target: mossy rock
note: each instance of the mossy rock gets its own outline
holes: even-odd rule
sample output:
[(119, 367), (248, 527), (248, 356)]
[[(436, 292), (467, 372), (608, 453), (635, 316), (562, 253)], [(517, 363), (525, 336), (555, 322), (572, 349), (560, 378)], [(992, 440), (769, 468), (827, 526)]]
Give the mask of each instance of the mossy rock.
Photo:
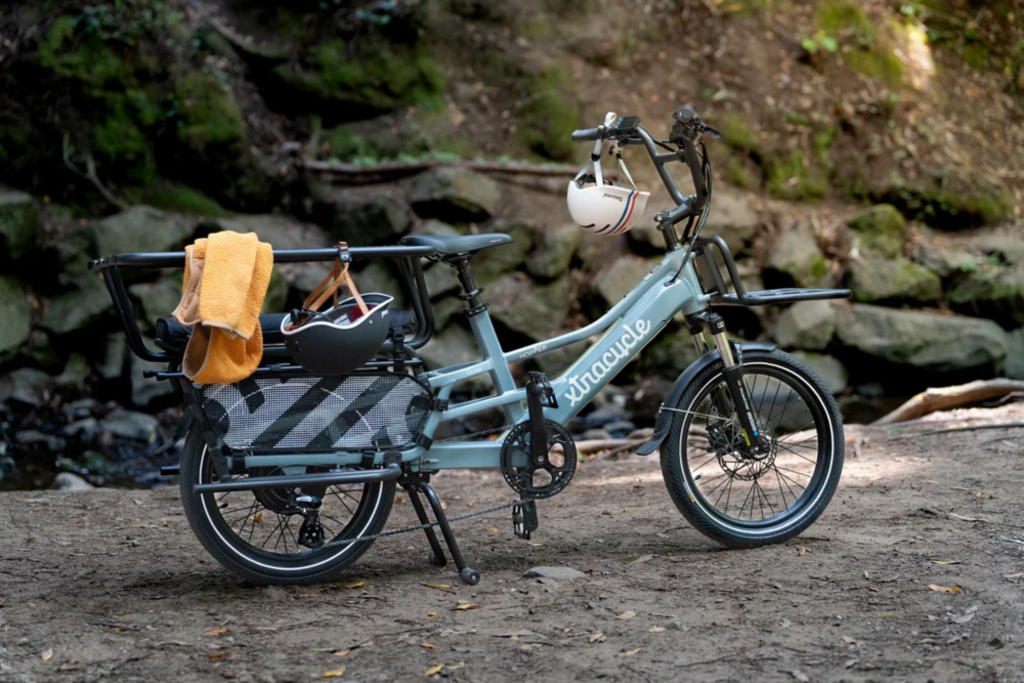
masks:
[(282, 84), (326, 109), (338, 108), (337, 119), (354, 120), (368, 114), (385, 112), (409, 105), (439, 107), (447, 84), (440, 67), (423, 47), (376, 41), (354, 53), (344, 41), (332, 40), (313, 47), (306, 65), (286, 64), (275, 67), (273, 72)]
[(792, 201), (809, 201), (823, 198), (827, 191), (828, 185), (827, 178), (816, 166), (808, 164), (803, 151), (796, 148), (787, 156), (773, 158), (768, 161), (765, 186), (771, 197)]
[(902, 302), (908, 301), (920, 304), (937, 302), (942, 296), (942, 283), (938, 275), (921, 266), (902, 258), (891, 259), (877, 258), (867, 258), (851, 264), (848, 271), (850, 287), (856, 300), (863, 303)]
[(907, 235), (906, 220), (896, 207), (889, 204), (879, 204), (857, 214), (846, 224), (856, 234), (857, 244), (862, 255), (889, 258), (896, 258), (901, 255)]
[(98, 277), (92, 276), (84, 279), (76, 289), (61, 294), (51, 299), (41, 322), (42, 328), (57, 335), (65, 335), (91, 326), (113, 309), (113, 302), (105, 285)]
[(0, 319), (3, 323), (0, 327), (0, 359), (5, 359), (26, 341), (30, 334), (31, 307), (26, 294), (12, 278), (2, 277), (0, 281)]
[(728, 147), (743, 152), (759, 154), (761, 150), (761, 141), (758, 130), (745, 114), (734, 112), (727, 112), (720, 121), (716, 122), (724, 136), (723, 141)]
[(951, 307), (957, 311), (994, 320), (1007, 329), (1013, 329), (1024, 325), (1024, 272), (1002, 269), (982, 268), (969, 273), (949, 292), (948, 297)]
[(563, 160), (571, 158), (575, 149), (571, 136), (572, 132), (580, 126), (579, 108), (573, 96), (575, 88), (571, 77), (563, 67), (549, 66), (539, 75), (523, 80), (528, 101), (521, 111), (517, 125), (517, 136), (521, 143), (537, 154), (550, 159)]
[(763, 273), (765, 285), (772, 288), (793, 286), (813, 288), (830, 286), (832, 279), (829, 266), (810, 227), (802, 222), (783, 230), (770, 249)]
[(921, 189), (909, 188), (895, 188), (891, 194), (891, 200), (908, 216), (924, 222), (930, 226), (941, 230), (952, 231), (982, 225), (996, 225), (1011, 219), (1014, 215), (1016, 202), (1012, 194), (1004, 188)]
[(831, 0), (817, 3), (815, 17), (820, 30), (837, 40), (843, 60), (854, 70), (874, 80), (893, 86), (899, 86), (903, 83), (904, 66), (892, 47), (879, 32), (860, 4), (854, 0)]
[(183, 184), (157, 184), (150, 188), (145, 197), (145, 203), (159, 209), (191, 214), (207, 218), (215, 218), (226, 217), (231, 214), (217, 202), (200, 191)]
[(17, 259), (27, 253), (33, 244), (39, 223), (37, 208), (31, 196), (25, 193), (14, 191), (7, 191), (0, 187), (0, 260)]
[(176, 83), (175, 94), (179, 126), (177, 130), (177, 139), (196, 152), (204, 152), (209, 145), (234, 143), (243, 140), (246, 135), (245, 123), (238, 105), (230, 89), (213, 75), (198, 71), (188, 73)]

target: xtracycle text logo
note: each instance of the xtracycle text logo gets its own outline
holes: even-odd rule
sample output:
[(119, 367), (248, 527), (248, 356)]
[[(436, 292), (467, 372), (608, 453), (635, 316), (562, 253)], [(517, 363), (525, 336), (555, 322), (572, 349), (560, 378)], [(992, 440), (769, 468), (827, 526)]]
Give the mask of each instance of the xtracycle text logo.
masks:
[(571, 389), (562, 395), (570, 401), (570, 405), (574, 406), (586, 397), (593, 388), (626, 358), (652, 330), (652, 324), (648, 321), (639, 318), (633, 327), (627, 324), (623, 326), (623, 331), (620, 337), (611, 348), (592, 364), (589, 370), (580, 375), (573, 375), (568, 381)]

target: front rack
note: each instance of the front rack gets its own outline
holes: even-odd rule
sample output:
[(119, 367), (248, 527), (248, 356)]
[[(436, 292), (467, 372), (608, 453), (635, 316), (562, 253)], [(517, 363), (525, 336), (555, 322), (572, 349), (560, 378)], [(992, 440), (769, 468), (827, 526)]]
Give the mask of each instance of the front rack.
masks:
[[(129, 253), (103, 257), (89, 262), (87, 268), (100, 270), (114, 304), (130, 350), (143, 361), (174, 363), (179, 359), (176, 355), (150, 349), (145, 342), (119, 269), (184, 268), (186, 255), (184, 251), (176, 252)], [(437, 249), (427, 246), (395, 246), (391, 247), (350, 247), (347, 252), (353, 260), (390, 259), (397, 260), (403, 287), (411, 305), (416, 327), (416, 335), (410, 340), (401, 342), (405, 348), (415, 350), (425, 345), (433, 335), (434, 320), (420, 258), (433, 255)], [(274, 250), (274, 263), (331, 262), (338, 256), (339, 250), (332, 248)], [(288, 358), (282, 345), (267, 345), (264, 349), (264, 358)], [(380, 352), (391, 353), (397, 351), (392, 340), (388, 340)]]
[[(850, 289), (813, 289), (785, 288), (747, 292), (743, 285), (729, 248), (722, 237), (716, 235), (694, 239), (693, 253), (696, 260), (697, 272), (705, 292), (711, 295), (710, 304), (724, 306), (759, 306), (790, 303), (801, 301), (848, 298), (852, 295)], [(717, 249), (728, 272), (734, 291), (731, 293), (715, 258)]]

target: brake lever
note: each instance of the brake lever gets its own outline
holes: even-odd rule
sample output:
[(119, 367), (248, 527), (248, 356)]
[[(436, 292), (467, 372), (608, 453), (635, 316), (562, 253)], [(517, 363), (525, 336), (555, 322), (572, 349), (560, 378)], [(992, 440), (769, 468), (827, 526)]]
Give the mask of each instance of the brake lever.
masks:
[(724, 134), (719, 131), (704, 124), (703, 126), (704, 132), (710, 135), (716, 139), (722, 139), (725, 137)]

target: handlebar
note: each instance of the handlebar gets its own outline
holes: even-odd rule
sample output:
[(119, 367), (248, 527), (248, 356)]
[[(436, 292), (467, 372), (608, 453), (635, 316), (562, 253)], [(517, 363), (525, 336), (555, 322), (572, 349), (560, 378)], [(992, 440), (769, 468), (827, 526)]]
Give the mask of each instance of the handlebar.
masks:
[[(707, 183), (704, 176), (704, 162), (696, 147), (700, 135), (706, 133), (719, 139), (724, 136), (718, 131), (704, 124), (691, 105), (685, 105), (673, 113), (673, 125), (670, 141), (679, 147), (675, 152), (662, 153), (658, 151), (655, 141), (643, 127), (639, 126), (625, 136), (603, 125), (595, 128), (577, 130), (572, 133), (573, 142), (582, 142), (616, 138), (621, 145), (642, 144), (651, 158), (665, 186), (676, 205), (675, 209), (659, 214), (658, 222), (673, 225), (688, 217), (699, 215), (704, 209), (708, 195)], [(665, 165), (672, 161), (683, 161), (689, 167), (696, 194), (684, 196)]]

